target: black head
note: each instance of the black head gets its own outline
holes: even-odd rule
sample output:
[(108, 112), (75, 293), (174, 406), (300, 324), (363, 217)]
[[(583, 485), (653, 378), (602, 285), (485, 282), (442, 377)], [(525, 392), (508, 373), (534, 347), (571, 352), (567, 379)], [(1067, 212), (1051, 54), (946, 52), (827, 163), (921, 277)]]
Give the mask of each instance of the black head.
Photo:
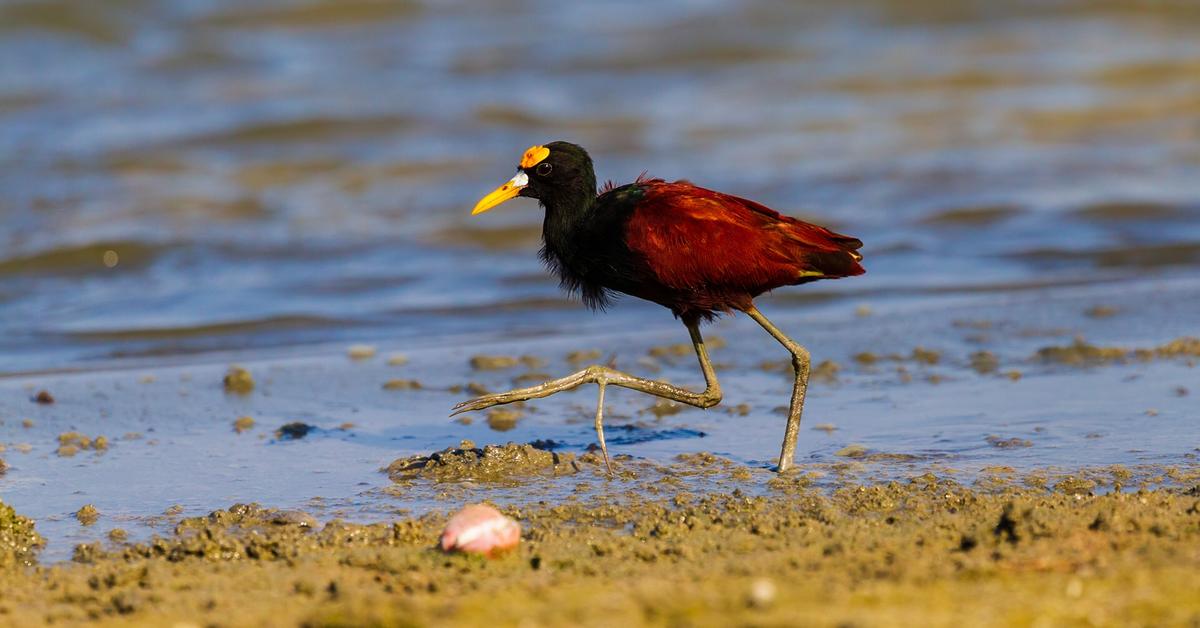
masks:
[(517, 175), (478, 202), (472, 213), (479, 214), (517, 196), (539, 199), (546, 208), (566, 207), (590, 202), (596, 195), (596, 182), (591, 158), (583, 148), (575, 144), (563, 141), (557, 141), (531, 147), (522, 155)]

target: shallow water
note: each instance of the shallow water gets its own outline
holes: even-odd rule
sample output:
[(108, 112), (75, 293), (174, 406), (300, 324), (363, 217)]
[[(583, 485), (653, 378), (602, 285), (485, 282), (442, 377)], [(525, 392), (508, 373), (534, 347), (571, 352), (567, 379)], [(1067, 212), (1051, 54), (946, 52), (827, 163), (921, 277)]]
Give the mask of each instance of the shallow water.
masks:
[[(112, 524), (133, 527), (177, 502), (192, 514), (249, 498), (289, 508), (323, 496), (328, 509), (364, 519), (429, 502), (379, 496), (380, 468), (397, 457), (457, 444), (551, 439), (574, 451), (592, 443), (589, 391), (536, 402), (511, 432), (449, 422), (445, 410), (464, 395), (444, 388), (474, 380), (499, 391), (520, 372), (471, 373), (466, 360), (476, 353), (534, 354), (550, 362), (536, 371), (561, 375), (568, 351), (596, 347), (624, 367), (682, 382), (698, 381), (691, 357), (652, 370), (638, 361), (652, 346), (686, 340), (683, 329), (658, 307), (629, 301), (595, 316), (562, 297), (535, 259), (541, 212), (528, 200), (470, 219), (472, 202), (507, 177), (519, 152), (532, 143), (569, 138), (591, 149), (600, 177), (626, 181), (644, 170), (744, 195), (864, 239), (867, 276), (780, 291), (763, 304), (769, 316), (842, 371), (837, 384), (815, 384), (804, 424), (835, 423), (836, 432), (803, 430), (799, 460), (821, 462), (850, 443), (958, 469), (1190, 462), (1198, 441), (1195, 370), (1184, 360), (1082, 368), (1033, 364), (1039, 346), (1069, 344), (1077, 333), (1098, 344), (1149, 347), (1200, 331), (1200, 39), (1200, 12), (1190, 3), (971, 3), (957, 2), (757, 3), (727, 2), (589, 5), (342, 2), (256, 5), (128, 0), (94, 8), (65, 1), (0, 6), (0, 424), (9, 472), (0, 479), (0, 496), (40, 522), (59, 556)], [(757, 467), (774, 461), (790, 383), (757, 365), (783, 357), (747, 320), (719, 322), (724, 406), (654, 418), (646, 398), (619, 392), (611, 402), (612, 425), (643, 423), (639, 432), (612, 431), (614, 452), (657, 459), (705, 449)], [(55, 436), (73, 429), (113, 440), (110, 451), (58, 458)], [(866, 369), (852, 359), (859, 352), (908, 354), (918, 345), (943, 352), (937, 366), (885, 361)], [(231, 361), (250, 366), (261, 386), (246, 399), (223, 395), (219, 377)], [(360, 341), (410, 355), (406, 367), (347, 360), (344, 347)], [(1024, 377), (980, 376), (969, 368), (969, 354), (985, 348)], [(298, 442), (259, 437), (295, 419), (324, 428)], [(67, 515), (90, 501), (106, 515), (86, 530)], [(391, 377), (415, 378), (424, 391), (382, 391)], [(239, 437), (230, 425), (238, 415), (254, 415), (260, 427)], [(988, 435), (1030, 440), (1032, 447), (994, 448)], [(28, 402), (43, 387), (59, 400), (49, 407)], [(1114, 316), (1087, 316), (1096, 305), (1114, 307)], [(749, 403), (745, 417), (726, 412)]]

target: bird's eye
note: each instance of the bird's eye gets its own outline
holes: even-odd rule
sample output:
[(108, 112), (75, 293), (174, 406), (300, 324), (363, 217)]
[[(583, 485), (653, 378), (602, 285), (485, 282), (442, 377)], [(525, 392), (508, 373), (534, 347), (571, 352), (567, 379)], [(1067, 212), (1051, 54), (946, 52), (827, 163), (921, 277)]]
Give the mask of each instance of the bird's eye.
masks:
[(544, 162), (537, 165), (535, 172), (538, 176), (545, 177), (549, 176), (553, 170), (552, 164)]

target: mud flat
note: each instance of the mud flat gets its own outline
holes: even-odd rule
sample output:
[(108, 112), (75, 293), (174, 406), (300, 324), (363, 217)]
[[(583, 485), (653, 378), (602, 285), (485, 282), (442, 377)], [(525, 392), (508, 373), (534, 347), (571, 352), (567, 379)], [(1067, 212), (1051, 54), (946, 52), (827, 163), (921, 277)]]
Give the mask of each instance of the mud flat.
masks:
[[(590, 453), (569, 462), (574, 474), (547, 476), (545, 462), (516, 445), (484, 455), (465, 448), (432, 456), (426, 467), (399, 474), (414, 461), (399, 459), (391, 471), (398, 491), (485, 485), (496, 478), (473, 479), (468, 467), (476, 462), (494, 477), (497, 458), (511, 471), (504, 481), (525, 480), (535, 501), (501, 508), (523, 524), (520, 547), (494, 560), (440, 553), (435, 544), (450, 509), (363, 525), (333, 519), (323, 523), (303, 512), (240, 504), (177, 522), (172, 532), (137, 543), (112, 539), (78, 545), (68, 562), (40, 567), (35, 558), (39, 540), (27, 521), (1, 505), (0, 530), (0, 622), (16, 626), (84, 622), (126, 625), (610, 625), (855, 625), (1191, 624), (1200, 620), (1195, 578), (1200, 558), (1200, 466), (1127, 469), (1038, 470), (1024, 473), (996, 467), (969, 486), (929, 472), (892, 482), (827, 481), (840, 471), (833, 467), (783, 476), (747, 468), (711, 454), (695, 454), (664, 465), (626, 459), (614, 480), (606, 480)], [(567, 483), (577, 494), (558, 500), (537, 500), (538, 490)]]

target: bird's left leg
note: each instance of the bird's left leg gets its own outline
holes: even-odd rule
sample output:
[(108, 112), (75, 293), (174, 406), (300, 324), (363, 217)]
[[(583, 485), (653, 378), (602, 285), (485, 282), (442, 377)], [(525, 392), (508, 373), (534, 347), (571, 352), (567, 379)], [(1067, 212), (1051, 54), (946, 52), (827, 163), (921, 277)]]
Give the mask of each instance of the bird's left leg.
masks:
[(606, 466), (607, 471), (610, 476), (612, 475), (612, 470), (610, 458), (607, 450), (602, 422), (603, 416), (604, 402), (606, 383), (601, 380), (598, 384), (599, 391), (595, 419), (595, 428)]
[(795, 375), (795, 380), (781, 453), (778, 463), (778, 472), (782, 473), (791, 467), (793, 463), (810, 370), (810, 356), (808, 350), (787, 336), (775, 326), (752, 304), (744, 312), (754, 320), (787, 349), (792, 356), (792, 363)]
[(464, 412), (481, 410), (492, 406), (545, 397), (589, 383), (596, 383), (600, 389), (596, 418), (597, 435), (607, 463), (608, 457), (602, 428), (603, 402), (605, 387), (611, 385), (627, 388), (700, 408), (708, 408), (716, 405), (722, 400), (722, 393), (698, 327), (698, 321), (685, 320), (706, 382), (706, 390), (696, 393), (668, 383), (640, 378), (605, 366), (593, 365), (570, 375), (531, 387), (483, 396), (457, 404), (450, 416)]

